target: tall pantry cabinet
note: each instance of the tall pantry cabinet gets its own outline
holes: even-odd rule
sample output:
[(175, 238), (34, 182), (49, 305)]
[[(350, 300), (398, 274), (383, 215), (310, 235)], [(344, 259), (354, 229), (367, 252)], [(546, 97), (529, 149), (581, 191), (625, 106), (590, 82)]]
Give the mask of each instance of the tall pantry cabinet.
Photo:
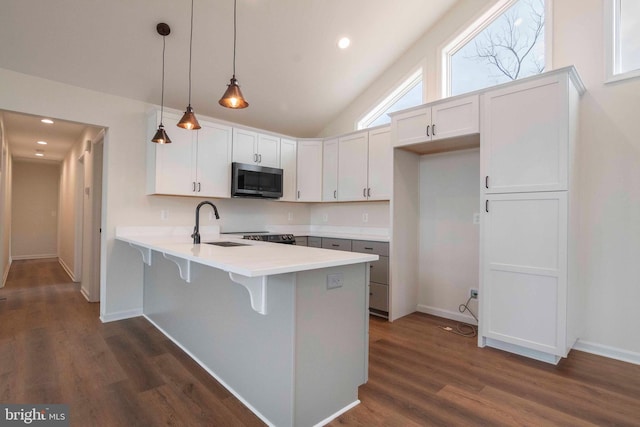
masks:
[(577, 216), (574, 160), (577, 138), (579, 97), (585, 89), (572, 67), (483, 92), (481, 114), (481, 208), (482, 216), (480, 236), (480, 309), (479, 346), (487, 345), (553, 363), (566, 356), (578, 337), (580, 325), (579, 317), (580, 291), (576, 278), (576, 240)]

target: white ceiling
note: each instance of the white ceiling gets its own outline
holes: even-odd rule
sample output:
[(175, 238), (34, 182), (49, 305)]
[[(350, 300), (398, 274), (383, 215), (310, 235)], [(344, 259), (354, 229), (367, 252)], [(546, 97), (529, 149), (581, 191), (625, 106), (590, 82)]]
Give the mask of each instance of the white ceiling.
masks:
[[(250, 106), (243, 110), (228, 110), (217, 104), (232, 74), (233, 0), (194, 0), (192, 80), (192, 105), (197, 115), (210, 116), (299, 137), (314, 136), (370, 84), (441, 17), (457, 0), (238, 0), (238, 26), (236, 75)], [(165, 105), (182, 111), (186, 107), (188, 94), (189, 26), (191, 1), (185, 0), (2, 0), (0, 26), (0, 67), (106, 93), (114, 94), (156, 104), (160, 104), (162, 37), (155, 30), (157, 22), (167, 22), (172, 32), (166, 39), (166, 66)], [(343, 51), (336, 47), (337, 40), (345, 34), (352, 39), (351, 47)]]

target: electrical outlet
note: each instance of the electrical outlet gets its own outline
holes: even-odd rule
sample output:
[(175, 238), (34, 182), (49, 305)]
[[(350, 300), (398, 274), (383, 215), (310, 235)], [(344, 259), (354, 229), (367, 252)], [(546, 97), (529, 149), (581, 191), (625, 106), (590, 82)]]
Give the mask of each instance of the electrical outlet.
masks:
[(168, 218), (168, 211), (166, 210), (161, 210), (160, 215), (161, 220), (166, 221)]
[(293, 214), (292, 212), (288, 212), (288, 221), (292, 221), (293, 219)]
[(343, 274), (341, 273), (337, 273), (335, 274), (331, 274), (327, 275), (327, 288), (328, 290), (342, 287), (343, 285)]
[(323, 222), (328, 222), (328, 214), (324, 213), (323, 216)]
[(363, 213), (362, 220), (365, 223), (369, 222), (368, 221), (368, 213)]
[(477, 289), (470, 289), (470, 294), (469, 296), (473, 299), (477, 299), (479, 293)]
[(473, 216), (473, 224), (480, 224), (480, 213), (474, 213)]

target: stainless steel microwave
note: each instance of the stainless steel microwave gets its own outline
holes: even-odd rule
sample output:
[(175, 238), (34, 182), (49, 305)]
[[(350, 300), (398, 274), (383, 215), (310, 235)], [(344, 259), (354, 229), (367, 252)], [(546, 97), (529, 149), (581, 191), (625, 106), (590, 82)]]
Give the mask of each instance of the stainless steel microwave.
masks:
[(283, 169), (267, 167), (257, 165), (232, 162), (232, 168), (231, 191), (231, 197), (251, 197), (276, 199), (282, 197), (283, 193)]

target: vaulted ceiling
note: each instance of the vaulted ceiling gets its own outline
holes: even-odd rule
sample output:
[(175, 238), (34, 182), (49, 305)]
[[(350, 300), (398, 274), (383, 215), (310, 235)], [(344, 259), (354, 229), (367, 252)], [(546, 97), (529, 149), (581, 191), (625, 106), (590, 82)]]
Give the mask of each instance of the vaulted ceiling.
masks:
[[(232, 74), (233, 42), (233, 0), (194, 0), (192, 68), (192, 105), (198, 115), (210, 116), (295, 136), (314, 136), (335, 117), (441, 17), (457, 0), (237, 0), (237, 52), (236, 75), (250, 106), (243, 110), (228, 110), (217, 104)], [(186, 0), (3, 0), (0, 17), (0, 67), (81, 87), (156, 104), (160, 104), (162, 38), (156, 31), (156, 23), (167, 22), (172, 32), (166, 39), (166, 66), (165, 105), (182, 111), (186, 107), (188, 94), (189, 38), (191, 1)], [(337, 49), (336, 42), (342, 36), (349, 36), (353, 44), (346, 50)]]

